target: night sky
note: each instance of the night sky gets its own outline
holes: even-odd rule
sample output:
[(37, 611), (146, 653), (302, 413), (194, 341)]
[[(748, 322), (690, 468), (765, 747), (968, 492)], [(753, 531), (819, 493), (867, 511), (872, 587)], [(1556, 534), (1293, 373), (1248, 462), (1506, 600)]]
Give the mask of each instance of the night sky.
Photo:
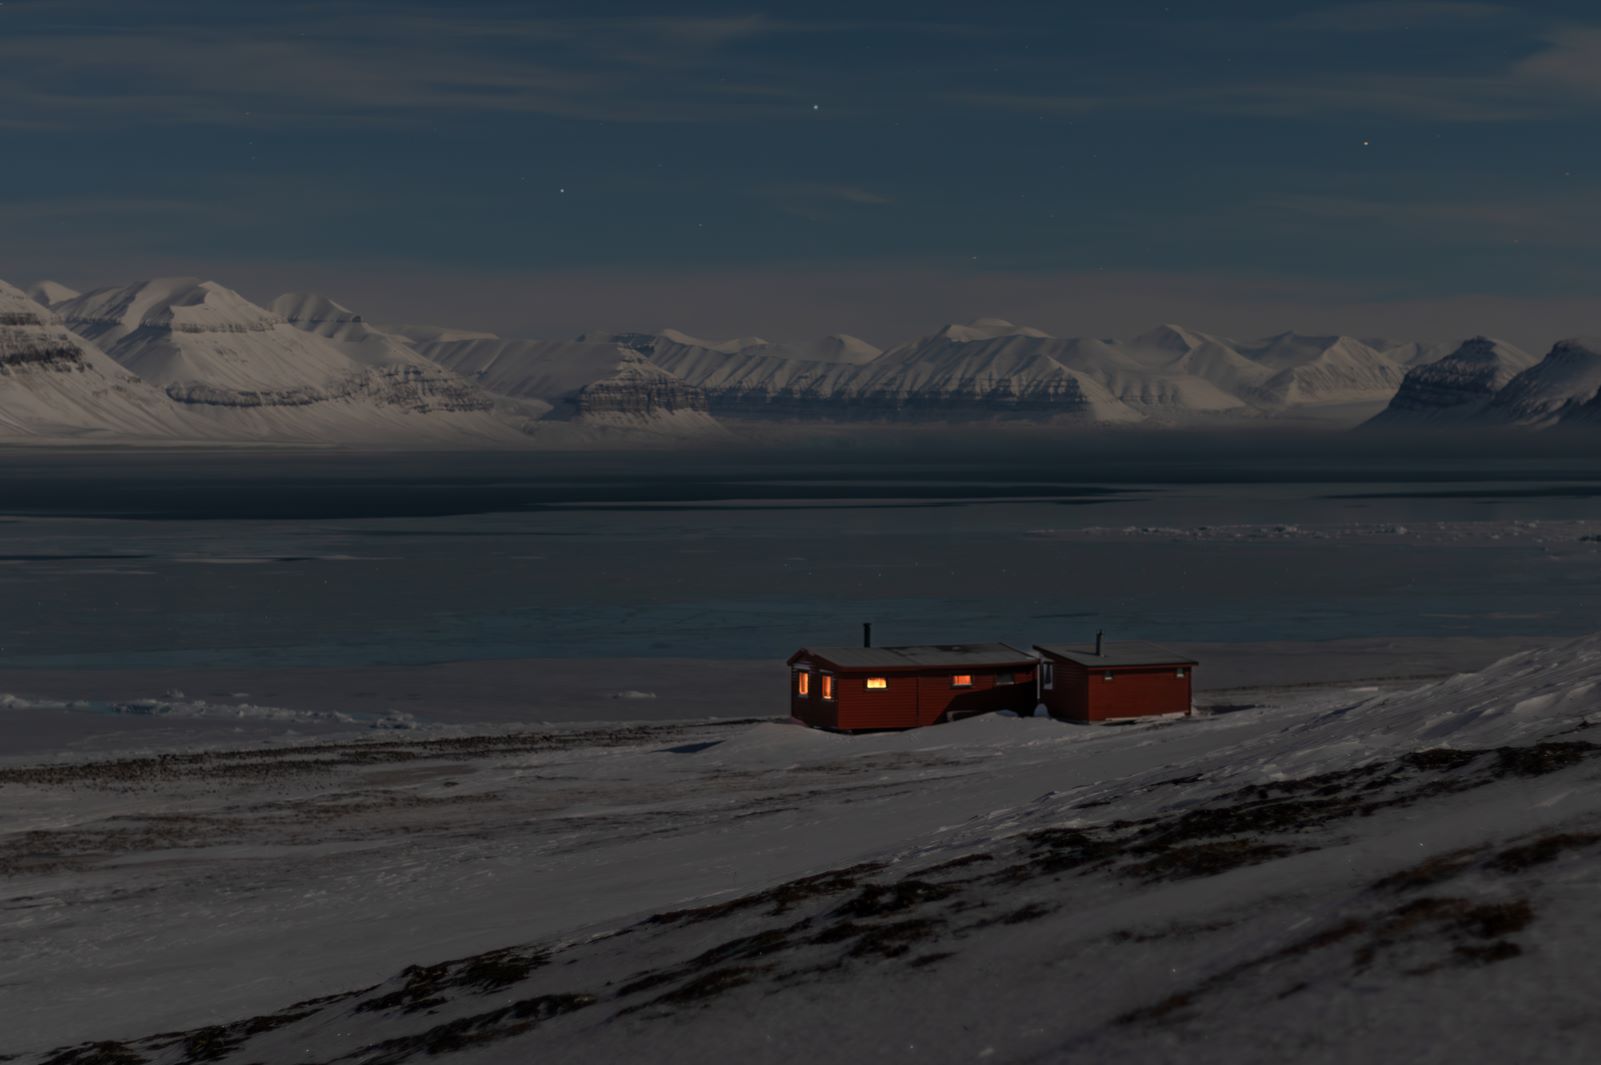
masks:
[(7, 0), (0, 8), (0, 277), (22, 284), (46, 275), (82, 287), (172, 273), (209, 275), (256, 298), (313, 286), (376, 317), (440, 320), (536, 335), (671, 325), (707, 334), (854, 332), (881, 343), (978, 315), (1001, 315), (1065, 334), (1127, 334), (1169, 319), (1220, 332), (1259, 335), (1287, 328), (1445, 338), (1487, 331), (1539, 348), (1561, 335), (1600, 331), (1601, 12), (1594, 3), (1336, 3), (1254, 0), (1175, 3), (665, 4), (235, 0)]

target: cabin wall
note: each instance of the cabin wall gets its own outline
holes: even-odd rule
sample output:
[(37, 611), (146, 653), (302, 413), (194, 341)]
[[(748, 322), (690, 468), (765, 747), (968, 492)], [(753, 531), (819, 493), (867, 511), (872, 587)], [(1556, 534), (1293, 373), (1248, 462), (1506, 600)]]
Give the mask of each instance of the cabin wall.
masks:
[(1069, 661), (1053, 661), (1053, 688), (1041, 690), (1041, 699), (1052, 716), (1059, 719), (1083, 721), (1089, 719), (1089, 708), (1087, 696), (1087, 672), (1083, 667)]
[(1113, 680), (1104, 680), (1104, 671), (1090, 669), (1085, 683), (1087, 690), (1088, 720), (1097, 721), (1119, 718), (1173, 714), (1189, 711), (1191, 701), (1192, 669), (1184, 666), (1184, 677), (1177, 676), (1178, 666), (1121, 668), (1112, 670)]
[(837, 701), (826, 701), (821, 698), (819, 671), (815, 668), (811, 671), (810, 692), (806, 697), (798, 695), (796, 689), (796, 669), (792, 667), (789, 677), (789, 698), (791, 715), (806, 724), (814, 727), (832, 729), (837, 727)]
[[(915, 674), (853, 671), (840, 673), (836, 675), (837, 710), (837, 727), (843, 729), (901, 729), (915, 727), (919, 722), (919, 679)], [(869, 675), (886, 677), (889, 686), (884, 689), (867, 689), (866, 682)]]
[[(1035, 703), (1034, 670), (1021, 668), (1009, 671), (992, 670), (986, 671), (972, 670), (974, 684), (970, 687), (954, 688), (951, 684), (952, 671), (947, 670), (923, 675), (919, 679), (918, 725), (936, 724), (943, 716), (962, 717), (1010, 709), (1020, 714), (1030, 713)], [(1000, 672), (1011, 672), (1013, 684), (997, 684)]]

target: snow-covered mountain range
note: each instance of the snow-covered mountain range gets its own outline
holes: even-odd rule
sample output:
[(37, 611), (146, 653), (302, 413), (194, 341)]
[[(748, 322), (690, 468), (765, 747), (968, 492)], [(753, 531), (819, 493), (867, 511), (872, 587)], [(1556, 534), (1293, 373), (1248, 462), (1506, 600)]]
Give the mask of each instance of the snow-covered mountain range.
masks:
[(54, 282), (1, 290), (0, 439), (249, 442), (420, 447), (626, 447), (674, 441), (711, 441), (770, 422), (939, 424), (1007, 421), (1085, 427), (1238, 427), (1300, 423), (1325, 426), (1502, 425), (1531, 427), (1601, 422), (1601, 341), (1564, 340), (1543, 361), (1502, 342), (1478, 336), (1459, 345), (1286, 333), (1259, 340), (1235, 340), (1168, 324), (1131, 339), (1068, 338), (991, 317), (955, 324), (882, 350), (856, 337), (836, 335), (810, 342), (775, 343), (756, 336), (711, 341), (679, 332), (590, 332), (573, 339), (506, 339), (485, 331), (434, 326), (376, 324), (324, 295), (291, 292), (263, 307), (212, 281), (178, 277), (79, 292)]

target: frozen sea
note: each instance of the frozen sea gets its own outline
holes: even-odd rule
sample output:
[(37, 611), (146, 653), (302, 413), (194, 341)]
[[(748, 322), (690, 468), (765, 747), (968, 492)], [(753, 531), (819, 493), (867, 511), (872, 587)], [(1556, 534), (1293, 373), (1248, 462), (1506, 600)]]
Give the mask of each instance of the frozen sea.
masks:
[(11, 453), (0, 463), (0, 670), (362, 667), (498, 659), (781, 659), (802, 643), (854, 643), (867, 620), (882, 643), (1002, 640), (1020, 644), (1088, 639), (1095, 630), (1168, 642), (1316, 641), (1377, 636), (1560, 636), (1594, 629), (1601, 586), (1601, 518), (1601, 462), (1592, 459), (1432, 460), (1083, 455), (978, 457), (822, 455), (785, 459), (277, 454)]

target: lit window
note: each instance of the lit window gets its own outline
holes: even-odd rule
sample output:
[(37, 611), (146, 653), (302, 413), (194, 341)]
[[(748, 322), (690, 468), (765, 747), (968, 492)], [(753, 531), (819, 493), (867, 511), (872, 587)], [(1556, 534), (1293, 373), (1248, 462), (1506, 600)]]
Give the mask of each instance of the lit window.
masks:
[(1186, 676), (1186, 671), (1184, 667), (1179, 667), (1176, 671), (1177, 677), (1182, 678)]
[(796, 679), (795, 690), (797, 695), (803, 697), (808, 696), (810, 691), (810, 672), (805, 670), (796, 672)]
[(883, 690), (888, 688), (887, 678), (883, 677), (868, 677), (866, 680), (866, 688), (870, 690)]
[(1042, 663), (1040, 667), (1040, 673), (1042, 684), (1045, 689), (1053, 689), (1054, 685), (1054, 668), (1052, 663)]
[(1110, 671), (1103, 672), (1103, 680), (1108, 681), (1112, 681), (1115, 675)]
[(821, 695), (824, 700), (832, 700), (835, 698), (834, 687), (834, 676), (828, 672), (821, 675)]
[(973, 676), (969, 674), (960, 674), (952, 676), (952, 687), (973, 687)]

